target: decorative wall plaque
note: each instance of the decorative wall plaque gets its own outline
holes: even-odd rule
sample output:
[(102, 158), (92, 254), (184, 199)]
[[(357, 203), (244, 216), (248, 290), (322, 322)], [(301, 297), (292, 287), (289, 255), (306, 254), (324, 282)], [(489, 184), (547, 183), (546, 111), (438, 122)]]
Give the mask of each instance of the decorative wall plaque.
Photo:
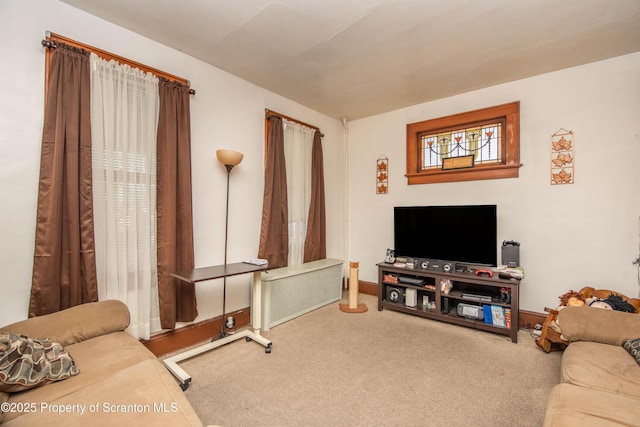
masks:
[(551, 136), (551, 185), (570, 184), (574, 184), (575, 169), (574, 171), (575, 149), (575, 141), (573, 131), (569, 131), (562, 128)]
[(470, 168), (474, 167), (474, 163), (475, 155), (466, 155), (468, 156), (448, 157), (442, 159), (442, 170), (450, 170), (457, 169)]
[(382, 155), (377, 159), (376, 174), (376, 194), (388, 194), (388, 158)]

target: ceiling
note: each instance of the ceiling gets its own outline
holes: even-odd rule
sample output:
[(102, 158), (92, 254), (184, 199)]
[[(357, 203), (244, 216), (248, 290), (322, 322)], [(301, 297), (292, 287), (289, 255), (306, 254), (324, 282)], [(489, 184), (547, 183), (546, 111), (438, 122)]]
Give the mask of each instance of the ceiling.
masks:
[(640, 0), (134, 0), (61, 0), (66, 3), (183, 52), (269, 90), (334, 118), (351, 120), (565, 68), (640, 51)]

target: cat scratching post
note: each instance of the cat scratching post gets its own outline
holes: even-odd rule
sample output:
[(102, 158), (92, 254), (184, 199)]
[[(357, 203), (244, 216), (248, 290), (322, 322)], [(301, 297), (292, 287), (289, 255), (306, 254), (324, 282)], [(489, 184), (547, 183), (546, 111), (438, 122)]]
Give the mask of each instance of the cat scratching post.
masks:
[(348, 299), (348, 304), (340, 303), (340, 310), (347, 313), (362, 313), (368, 310), (366, 304), (362, 303), (358, 304), (358, 287), (359, 289), (358, 274), (359, 262), (350, 262), (349, 292)]

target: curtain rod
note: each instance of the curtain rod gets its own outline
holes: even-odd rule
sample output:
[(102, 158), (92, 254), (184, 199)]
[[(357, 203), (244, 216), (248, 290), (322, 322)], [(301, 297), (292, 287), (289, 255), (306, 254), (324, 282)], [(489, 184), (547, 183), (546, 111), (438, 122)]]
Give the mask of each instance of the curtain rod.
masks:
[[(190, 87), (190, 81), (185, 79), (162, 71), (103, 50), (68, 38), (46, 30), (45, 35), (46, 39), (40, 43), (46, 48), (56, 48), (57, 46), (56, 42), (60, 42), (92, 52), (105, 59), (110, 60), (115, 60), (121, 63), (129, 64), (146, 72), (150, 72), (154, 75), (168, 79), (168, 80), (180, 83)], [(189, 87), (189, 94), (195, 95), (196, 91)]]
[[(269, 109), (265, 109), (265, 118), (268, 118), (273, 115), (274, 116), (280, 117), (287, 120), (300, 124), (315, 130), (320, 131), (320, 129), (316, 126), (311, 125), (296, 119), (290, 117), (279, 113)], [(321, 133), (321, 137), (325, 137), (323, 133)]]

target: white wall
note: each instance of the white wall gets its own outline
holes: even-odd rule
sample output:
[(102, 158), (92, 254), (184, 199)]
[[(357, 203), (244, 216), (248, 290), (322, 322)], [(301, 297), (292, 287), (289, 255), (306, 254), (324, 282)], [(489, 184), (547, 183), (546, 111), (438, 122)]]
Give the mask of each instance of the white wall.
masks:
[[(39, 44), (47, 30), (117, 54), (190, 80), (197, 93), (191, 101), (195, 259), (197, 267), (223, 263), (226, 173), (216, 160), (215, 150), (219, 148), (235, 149), (245, 154), (243, 162), (232, 171), (229, 234), (229, 262), (237, 262), (257, 254), (262, 204), (264, 137), (264, 109), (268, 108), (320, 127), (325, 136), (323, 142), (325, 168), (330, 172), (325, 177), (327, 212), (327, 256), (342, 259), (344, 252), (343, 214), (344, 208), (344, 152), (342, 123), (240, 79), (191, 57), (54, 0), (1, 0), (0, 5), (0, 36), (5, 42), (0, 45), (0, 55), (4, 58), (0, 79), (4, 82), (0, 104), (0, 200), (4, 201), (0, 214), (0, 269), (2, 276), (0, 307), (0, 325), (26, 318), (30, 293), (43, 114), (44, 48)], [(220, 315), (222, 308), (221, 280), (197, 285), (200, 320)], [(249, 277), (240, 276), (228, 280), (227, 311), (249, 306)]]
[[(521, 261), (527, 273), (521, 289), (521, 308), (541, 312), (545, 306), (556, 306), (558, 294), (587, 285), (612, 288), (629, 295), (638, 295), (637, 270), (631, 263), (638, 253), (640, 202), (634, 190), (640, 179), (640, 54), (630, 55), (444, 99), (348, 123), (349, 175), (345, 177), (342, 123), (214, 68), (182, 53), (53, 0), (1, 0), (0, 5), (0, 54), (4, 59), (0, 74), (4, 83), (0, 104), (0, 227), (0, 266), (1, 272), (0, 325), (26, 318), (31, 280), (38, 175), (43, 113), (44, 51), (40, 44), (46, 29), (189, 79), (198, 93), (191, 99), (194, 224), (196, 267), (223, 262), (225, 172), (215, 159), (216, 148), (230, 148), (245, 152), (245, 160), (232, 172), (229, 238), (229, 261), (237, 261), (257, 253), (263, 183), (263, 109), (269, 108), (320, 127), (325, 135), (323, 143), (326, 173), (328, 253), (332, 257), (360, 262), (360, 280), (376, 282), (376, 263), (382, 261), (385, 249), (393, 245), (392, 213), (394, 205), (497, 203), (499, 212), (499, 241), (510, 239), (521, 241)], [(516, 100), (521, 101), (521, 167), (518, 179), (407, 186), (405, 176), (405, 124)], [(561, 127), (576, 133), (576, 184), (550, 187), (549, 183), (549, 138)], [(221, 285), (219, 281), (198, 286), (200, 320), (221, 314)], [(229, 280), (228, 311), (249, 306), (248, 277)], [(390, 158), (389, 195), (375, 195), (375, 161), (381, 153)], [(348, 257), (344, 257), (344, 184), (349, 179)]]
[[(638, 256), (640, 203), (637, 186), (640, 181), (640, 53), (535, 77), (354, 121), (349, 123), (349, 260), (360, 261), (360, 280), (377, 282), (376, 263), (382, 261), (386, 248), (393, 248), (393, 205), (498, 204), (498, 241), (515, 240), (521, 242), (520, 257), (526, 276), (521, 285), (521, 309), (542, 312), (545, 306), (554, 307), (558, 304), (558, 296), (570, 289), (576, 290), (588, 285), (616, 290), (631, 296), (638, 296), (638, 269), (630, 263)], [(519, 100), (521, 110), (520, 152), (522, 165), (519, 178), (470, 182), (418, 185), (408, 186), (405, 177), (405, 156), (406, 124)], [(551, 187), (550, 182), (550, 136), (561, 128), (575, 131), (575, 184)], [(375, 195), (375, 163), (381, 153), (389, 157), (389, 195)]]

